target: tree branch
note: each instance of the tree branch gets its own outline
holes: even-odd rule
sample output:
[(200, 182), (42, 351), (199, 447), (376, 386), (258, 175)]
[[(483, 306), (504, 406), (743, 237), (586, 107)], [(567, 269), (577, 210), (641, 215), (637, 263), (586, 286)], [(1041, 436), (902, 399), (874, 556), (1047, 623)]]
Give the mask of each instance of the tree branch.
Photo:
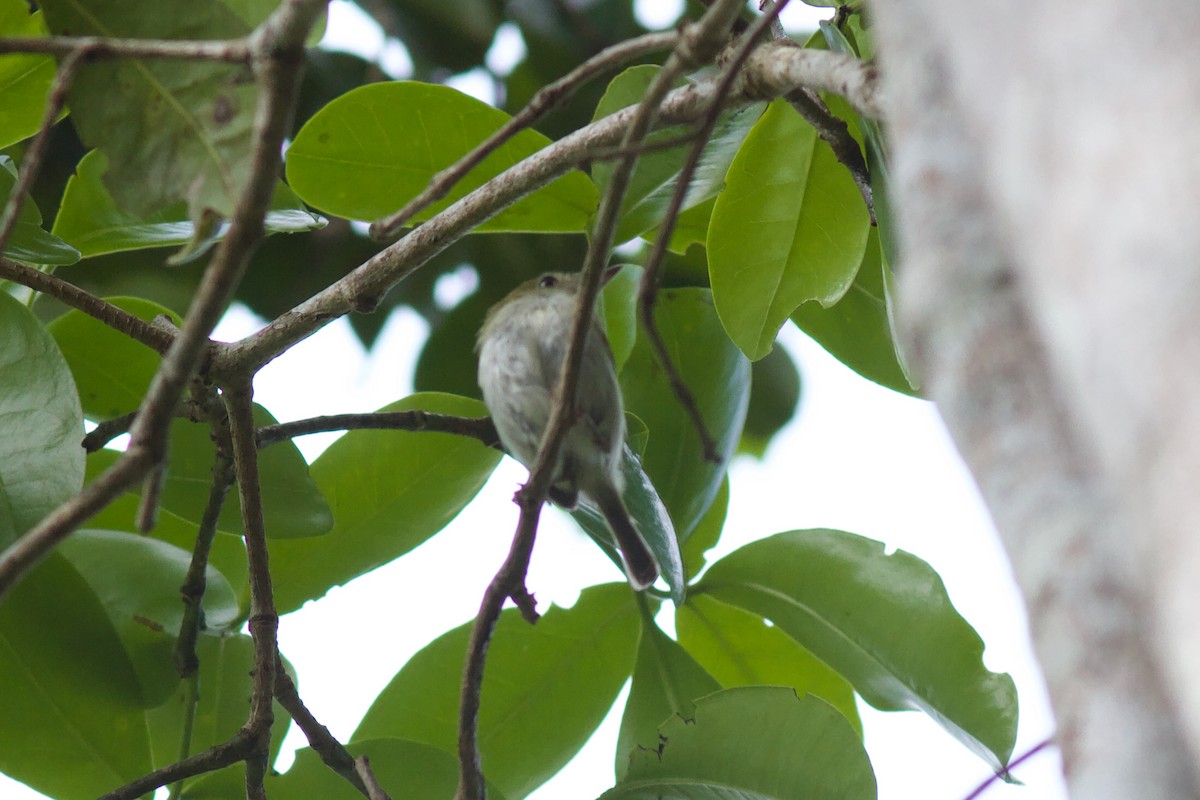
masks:
[(410, 411), (331, 415), (312, 418), (262, 427), (257, 430), (258, 444), (260, 448), (300, 436), (329, 431), (368, 429), (387, 429), (420, 432), (424, 431), (449, 433), (474, 438), (491, 447), (499, 447), (498, 436), (490, 418), (466, 418), (417, 410)]
[(232, 63), (249, 63), (250, 50), (245, 39), (223, 40), (200, 40), (196, 41), (129, 39), (101, 37), (48, 36), (44, 37), (20, 37), (0, 38), (0, 53), (41, 53), (68, 56), (84, 50), (87, 61), (107, 58), (182, 59), (213, 61)]
[(213, 746), (201, 753), (155, 770), (100, 797), (99, 800), (137, 800), (159, 788), (198, 775), (218, 770), (244, 760), (253, 747), (253, 740), (244, 728), (225, 742)]

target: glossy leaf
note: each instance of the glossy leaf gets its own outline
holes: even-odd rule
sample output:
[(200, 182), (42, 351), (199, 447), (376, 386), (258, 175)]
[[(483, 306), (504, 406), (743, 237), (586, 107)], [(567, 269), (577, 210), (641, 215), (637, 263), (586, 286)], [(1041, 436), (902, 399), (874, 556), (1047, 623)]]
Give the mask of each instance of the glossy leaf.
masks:
[(783, 100), (773, 102), (746, 139), (729, 170), (725, 190), (718, 198), (710, 223), (707, 244), (711, 283), (718, 312), (730, 338), (754, 361), (769, 353), (779, 328), (797, 306), (813, 299), (827, 306), (837, 302), (850, 287), (861, 261), (869, 227), (868, 213), (853, 179), (812, 127)]
[[(393, 738), (380, 738), (351, 743), (346, 748), (353, 757), (368, 757), (374, 775), (380, 786), (390, 797), (411, 800), (433, 800), (453, 797), (458, 783), (459, 771), (457, 759), (449, 753), (421, 743)], [(266, 786), (268, 797), (279, 800), (361, 800), (362, 796), (349, 782), (329, 768), (312, 748), (303, 748), (297, 752), (293, 765), (282, 775), (268, 779)], [(489, 783), (487, 790), (488, 800), (504, 800), (503, 795)]]
[(883, 263), (877, 234), (872, 230), (863, 262), (849, 291), (832, 307), (824, 308), (815, 302), (805, 303), (793, 313), (792, 319), (800, 328), (840, 361), (864, 377), (886, 387), (905, 394), (915, 394), (916, 390), (902, 358), (894, 325), (893, 277), (890, 268)]
[(693, 288), (663, 290), (659, 295), (655, 311), (656, 321), (672, 361), (689, 388), (708, 429), (716, 441), (721, 460), (717, 463), (707, 461), (693, 423), (676, 398), (644, 332), (640, 330), (638, 340), (620, 375), (626, 408), (647, 423), (650, 434), (642, 465), (670, 513), (681, 545), (685, 543), (716, 495), (741, 432), (749, 396), (749, 363), (729, 340), (716, 317), (708, 290)]
[[(240, 535), (217, 532), (209, 554), (209, 562), (225, 579), (239, 597), (243, 617), (248, 611), (249, 604), (245, 547)], [(140, 498), (135, 492), (127, 492), (100, 511), (88, 523), (93, 528), (139, 534), (136, 522)], [(159, 506), (155, 527), (147, 536), (167, 543), (190, 553), (193, 549), (198, 529), (198, 524)], [(114, 463), (121, 454), (117, 451), (102, 449), (87, 456), (85, 484), (90, 483)], [(236, 487), (230, 492), (236, 495)]]
[(23, 533), (82, 488), (84, 474), (83, 421), (78, 395), (67, 364), (54, 341), (26, 307), (6, 293), (0, 291), (0, 386), (6, 387), (0, 393), (0, 504), (8, 507), (7, 516), (15, 533)]
[[(362, 86), (331, 102), (304, 125), (287, 153), (287, 180), (300, 197), (317, 209), (353, 219), (372, 220), (396, 211), (423, 189), (437, 172), (453, 164), (505, 122), (509, 115), (447, 86), (402, 81)], [(585, 229), (598, 197), (595, 187), (584, 174), (573, 171), (507, 208), (475, 230), (488, 231), (580, 232)], [(448, 197), (416, 216), (421, 221), (550, 143), (545, 137), (528, 128), (509, 140), (455, 186)]]
[[(84, 413), (94, 420), (101, 421), (121, 416), (138, 408), (161, 361), (161, 356), (154, 350), (79, 310), (70, 310), (47, 326), (68, 364), (78, 390)], [(150, 321), (159, 315), (166, 315), (177, 325), (181, 324), (180, 317), (157, 303), (133, 297), (107, 298), (110, 303), (144, 321)]]
[(63, 557), (53, 552), (36, 570), (17, 584), (0, 608), (0, 771), (57, 800), (90, 800), (149, 771), (147, 735), (140, 708), (141, 692), (136, 673), (95, 593)]
[[(350, 431), (323, 453), (311, 468), (312, 477), (333, 510), (334, 528), (320, 539), (272, 543), (271, 558), (277, 605), (282, 614), (297, 608), (307, 600), (319, 598), (329, 590), (406, 553), (442, 529), (474, 497), (500, 460), (501, 453), (470, 438), (440, 433), (418, 433), (388, 430)], [(416, 409), (472, 417), (484, 416), (487, 412), (480, 402), (450, 395), (417, 394), (383, 408), (383, 412)]]
[[(0, 56), (0, 148), (7, 147), (37, 133), (44, 115), (47, 95), (56, 71), (54, 59), (50, 55), (27, 54), (10, 54)], [(0, 36), (9, 37), (45, 36), (46, 31), (41, 12), (30, 13), (27, 0), (0, 0)]]
[[(181, 247), (191, 244), (196, 234), (196, 226), (189, 217), (186, 204), (180, 203), (143, 215), (120, 210), (102, 179), (108, 167), (108, 158), (101, 150), (92, 150), (80, 161), (67, 185), (52, 232), (79, 250), (84, 257), (137, 249), (159, 247)], [(279, 181), (265, 220), (265, 233), (294, 233), (317, 229), (326, 225), (323, 218), (306, 210), (303, 204), (285, 184)], [(223, 224), (209, 244), (222, 238), (228, 226)]]
[(982, 663), (983, 641), (952, 606), (939, 576), (925, 562), (901, 550), (887, 556), (883, 543), (839, 531), (820, 529), (782, 533), (751, 543), (712, 565), (697, 590), (767, 618), (847, 679), (868, 703), (883, 710), (921, 709), (999, 772), (1007, 762), (1017, 733), (1017, 701), (1015, 686), (1010, 675), (989, 672)]
[(696, 595), (686, 605), (676, 609), (676, 630), (679, 643), (724, 687), (759, 685), (791, 686), (799, 695), (811, 694), (821, 698), (839, 710), (861, 735), (862, 727), (853, 690), (846, 680), (777, 627), (768, 626), (761, 617), (703, 595)]
[[(503, 612), (491, 642), (483, 685), (478, 732), (484, 773), (509, 797), (523, 797), (559, 770), (583, 744), (603, 718), (632, 668), (639, 626), (634, 597), (625, 584), (609, 584), (585, 589), (571, 609), (552, 608), (532, 627), (513, 609)], [(407, 738), (450, 752), (456, 752), (458, 710), (463, 658), (473, 622), (444, 634), (413, 657), (377, 698), (352, 738), (355, 742), (383, 737)]]
[[(685, 600), (686, 583), (676, 530), (673, 525), (668, 510), (642, 466), (641, 461), (627, 444), (624, 448), (621, 467), (625, 485), (622, 497), (631, 518), (655, 559), (661, 576), (667, 584), (674, 602), (678, 604)], [(590, 536), (599, 543), (614, 562), (620, 566), (622, 562), (608, 526), (598, 508), (593, 507), (585, 498), (571, 514)]]
[(722, 691), (697, 701), (694, 718), (674, 718), (662, 726), (660, 746), (635, 752), (627, 776), (617, 787), (602, 795), (603, 800), (659, 800), (667, 797), (682, 800), (791, 800), (816, 797), (825, 800), (875, 800), (876, 783), (868, 757), (855, 731), (838, 711), (811, 695), (799, 699), (793, 690), (783, 687), (744, 687)]
[(694, 719), (695, 700), (720, 690), (722, 686), (677, 643), (662, 633), (650, 618), (644, 618), (631, 687), (622, 718), (617, 745), (615, 769), (618, 782), (623, 780), (629, 768), (630, 757), (636, 748), (652, 750), (659, 745), (658, 728), (675, 714), (684, 719)]
[[(180, 629), (184, 608), (179, 595), (191, 560), (191, 553), (153, 538), (115, 531), (83, 530), (74, 534), (59, 546), (59, 550), (95, 592), (119, 637), (139, 678), (144, 706), (159, 705), (176, 687), (180, 678), (173, 659), (175, 641)], [(211, 629), (219, 629), (232, 623), (240, 614), (237, 599), (225, 577), (209, 566), (203, 605), (206, 625)]]
[[(67, 96), (74, 125), (87, 146), (104, 149), (110, 163), (104, 179), (118, 206), (140, 217), (184, 200), (194, 220), (207, 208), (229, 217), (250, 171), (250, 138), (258, 88), (247, 67), (202, 61), (165, 59), (113, 59), (90, 62), (80, 69)], [(218, 0), (190, 0), (186, 3), (146, 4), (140, 0), (121, 0), (84, 4), (70, 0), (43, 0), (40, 4), (52, 33), (152, 39), (214, 39), (243, 37), (251, 28)]]
[[(279, 540), (320, 536), (331, 530), (333, 519), (329, 506), (309, 474), (309, 466), (291, 441), (273, 445), (260, 451), (258, 461), (266, 532), (268, 537)], [(169, 460), (160, 500), (162, 506), (186, 519), (199, 523), (209, 497), (215, 451), (208, 426), (176, 419), (172, 424), (168, 450)], [(236, 487), (228, 495), (218, 520), (219, 530), (239, 534), (243, 531), (240, 501)], [(254, 407), (254, 420), (257, 427), (274, 424), (278, 421), (257, 403)]]
[[(689, 142), (680, 146), (645, 153), (639, 157), (632, 180), (623, 200), (620, 220), (614, 238), (619, 243), (659, 227), (671, 200), (681, 171), (693, 145)], [(694, 174), (681, 210), (688, 210), (715, 197), (723, 188), (726, 172), (754, 123), (763, 112), (762, 104), (757, 104), (722, 114)], [(662, 68), (654, 65), (638, 65), (627, 69), (612, 80), (596, 109), (593, 119), (602, 118), (641, 101)], [(690, 126), (673, 126), (647, 136), (646, 143), (651, 145), (680, 138), (690, 132)], [(593, 168), (593, 176), (602, 188), (606, 186), (613, 171), (613, 163), (600, 161)]]
[(722, 533), (728, 509), (729, 499), (729, 479), (726, 475), (715, 498), (681, 549), (686, 574), (689, 579), (698, 574), (705, 564), (707, 551), (716, 545)]
[(790, 354), (782, 348), (776, 348), (752, 365), (750, 401), (746, 421), (738, 448), (740, 453), (746, 453), (762, 459), (772, 438), (789, 422), (793, 419), (800, 401), (801, 393), (800, 374)]
[(623, 265), (618, 273), (605, 284), (601, 293), (604, 325), (618, 374), (632, 352), (637, 336), (637, 326), (636, 305), (640, 282), (643, 274), (643, 269), (635, 265)]
[[(25, 195), (17, 220), (2, 252), (5, 256), (24, 263), (46, 265), (70, 265), (80, 260), (80, 253), (65, 242), (42, 229), (42, 216), (30, 195)], [(16, 183), (16, 171), (9, 156), (0, 154), (0, 196), (6, 204)]]

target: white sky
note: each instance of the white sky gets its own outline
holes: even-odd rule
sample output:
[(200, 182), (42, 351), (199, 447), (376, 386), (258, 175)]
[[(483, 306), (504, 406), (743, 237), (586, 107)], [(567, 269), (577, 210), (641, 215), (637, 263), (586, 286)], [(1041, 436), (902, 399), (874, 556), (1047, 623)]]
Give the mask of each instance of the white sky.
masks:
[[(724, 537), (709, 561), (755, 538), (795, 528), (831, 527), (875, 538), (922, 557), (939, 572), (957, 609), (983, 637), (987, 667), (1014, 675), (1022, 708), (1016, 755), (1044, 739), (1054, 730), (1041, 679), (1029, 645), (1022, 604), (987, 514), (932, 405), (892, 393), (854, 375), (790, 326), (781, 341), (799, 363), (804, 384), (801, 413), (777, 438), (763, 463), (742, 457), (732, 465), (730, 509)], [(504, 557), (518, 515), (511, 495), (525, 475), (524, 469), (506, 458), (476, 500), (444, 531), (412, 553), (281, 619), (280, 646), (298, 670), (301, 692), (311, 711), (343, 741), (349, 737), (374, 697), (412, 654), (443, 632), (473, 617), (483, 590)], [(409, 393), (416, 351), (425, 334), (423, 321), (403, 310), (391, 318), (372, 353), (364, 353), (345, 320), (336, 321), (265, 368), (255, 381), (256, 399), (283, 421), (321, 414), (374, 410)], [(959, 800), (988, 775), (988, 767), (921, 713), (884, 714), (863, 706), (866, 741), (883, 800)], [(527, 583), (540, 601), (570, 606), (583, 586), (622, 579), (615, 567), (558, 512), (546, 515)], [(591, 799), (613, 784), (613, 754), (625, 692), (580, 757), (532, 796), (532, 800)], [(403, 77), (408, 59), (402, 48), (362, 25), (356, 6), (336, 0), (331, 4), (327, 45), (380, 58), (391, 75)], [(1016, 772), (1025, 787), (994, 785), (985, 796), (993, 800), (1058, 800), (1065, 797), (1056, 750), (1038, 755)], [(236, 307), (219, 328), (218, 339), (238, 339), (263, 323)], [(787, 11), (789, 29), (810, 28), (830, 11), (793, 2)], [(514, 60), (508, 49), (522, 46), (507, 27), (488, 62), (501, 71)], [(0, 798), (30, 800), (42, 796), (0, 775)], [(326, 434), (297, 440), (312, 460), (337, 434)], [(639, 2), (644, 12), (672, 11), (673, 0)], [(294, 727), (285, 745), (284, 768), (289, 750), (306, 745)], [(456, 82), (465, 92), (482, 85), (469, 75)], [(430, 576), (435, 576), (438, 603), (430, 604)], [(678, 11), (657, 18), (672, 23)]]

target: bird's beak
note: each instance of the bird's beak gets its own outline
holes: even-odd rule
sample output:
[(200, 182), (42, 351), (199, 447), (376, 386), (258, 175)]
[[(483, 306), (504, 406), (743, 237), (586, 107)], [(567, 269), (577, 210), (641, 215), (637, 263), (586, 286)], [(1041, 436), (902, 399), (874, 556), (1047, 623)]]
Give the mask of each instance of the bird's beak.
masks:
[(616, 265), (605, 270), (604, 275), (603, 273), (601, 284), (602, 286), (606, 284), (617, 275), (622, 268), (623, 265)]

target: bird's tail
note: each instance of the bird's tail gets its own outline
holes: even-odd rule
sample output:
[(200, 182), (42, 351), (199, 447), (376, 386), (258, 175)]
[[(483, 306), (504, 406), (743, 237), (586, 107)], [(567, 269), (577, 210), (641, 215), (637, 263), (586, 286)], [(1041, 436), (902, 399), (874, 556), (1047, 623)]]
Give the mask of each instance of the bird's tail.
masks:
[(658, 571), (654, 559), (639, 533), (635, 529), (625, 506), (615, 487), (609, 485), (589, 493), (600, 509), (614, 535), (623, 559), (628, 580), (635, 590), (640, 591), (651, 585), (657, 579)]

